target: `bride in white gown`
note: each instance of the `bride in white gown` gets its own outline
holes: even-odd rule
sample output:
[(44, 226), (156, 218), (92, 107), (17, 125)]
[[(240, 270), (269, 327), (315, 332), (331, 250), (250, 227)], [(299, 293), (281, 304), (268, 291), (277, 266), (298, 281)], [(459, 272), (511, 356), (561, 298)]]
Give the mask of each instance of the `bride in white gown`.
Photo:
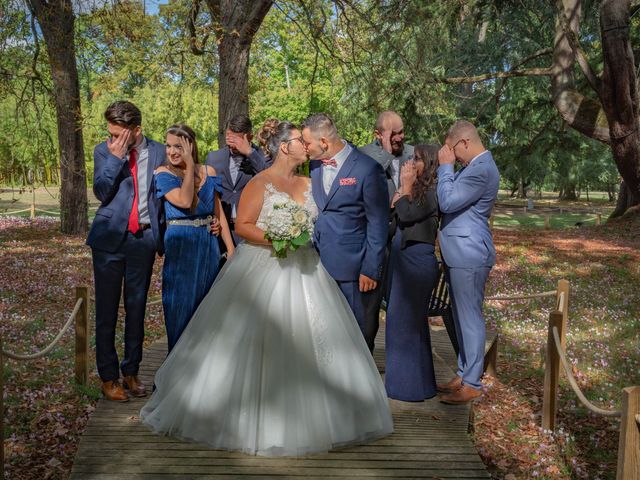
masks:
[(393, 432), (393, 425), (385, 389), (358, 325), (339, 288), (323, 267), (312, 245), (302, 247), (284, 259), (274, 258), (269, 242), (264, 239), (265, 220), (275, 203), (298, 201), (315, 219), (317, 210), (310, 192), (310, 180), (293, 173), (306, 159), (304, 145), (299, 131), (289, 122), (281, 122), (269, 141), (270, 152), (276, 152), (273, 166), (257, 175), (243, 191), (235, 231), (247, 240), (224, 267), (176, 345), (155, 376), (156, 390), (141, 411), (141, 420), (154, 431), (224, 449), (269, 456), (296, 456), (327, 451), (336, 447), (366, 442)]

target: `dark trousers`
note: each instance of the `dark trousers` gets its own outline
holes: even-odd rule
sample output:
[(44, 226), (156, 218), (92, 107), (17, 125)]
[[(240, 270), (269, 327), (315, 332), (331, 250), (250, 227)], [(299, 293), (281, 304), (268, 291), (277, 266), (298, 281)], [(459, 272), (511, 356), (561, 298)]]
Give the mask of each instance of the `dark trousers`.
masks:
[[(350, 306), (366, 341), (370, 351), (373, 352), (375, 339), (379, 326), (379, 310), (378, 291), (382, 290), (380, 282), (375, 290), (367, 292), (360, 292), (359, 287), (359, 282), (338, 281), (337, 283)], [(378, 306), (376, 311), (374, 304), (378, 300)]]
[(95, 332), (96, 336), (96, 357), (98, 372), (102, 381), (111, 381), (119, 379), (118, 357), (115, 346), (115, 336), (119, 304), (124, 281), (124, 304), (125, 308), (124, 357), (119, 367), (124, 376), (137, 375), (142, 356), (144, 333), (144, 321), (147, 297), (156, 251), (156, 246), (151, 229), (147, 229), (135, 235), (129, 233), (116, 252), (108, 252), (92, 248), (92, 256), (94, 269), (96, 322)]

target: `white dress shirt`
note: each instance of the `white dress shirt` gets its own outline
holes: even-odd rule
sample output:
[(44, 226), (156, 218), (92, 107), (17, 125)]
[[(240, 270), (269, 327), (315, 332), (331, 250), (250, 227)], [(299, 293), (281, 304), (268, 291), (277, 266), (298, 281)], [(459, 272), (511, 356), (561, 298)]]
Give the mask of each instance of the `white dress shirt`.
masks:
[(392, 174), (392, 179), (394, 183), (396, 190), (400, 188), (400, 182), (399, 184), (400, 176), (400, 157), (396, 156), (395, 155), (391, 162)]
[(323, 164), (322, 168), (323, 182), (323, 187), (327, 196), (335, 179), (340, 169), (352, 151), (352, 147), (342, 140), (344, 146), (332, 159), (336, 161), (336, 167), (331, 166)]
[(233, 184), (235, 185), (240, 170), (240, 166), (242, 162), (245, 157), (242, 155), (235, 155), (231, 154), (229, 162), (229, 170)]

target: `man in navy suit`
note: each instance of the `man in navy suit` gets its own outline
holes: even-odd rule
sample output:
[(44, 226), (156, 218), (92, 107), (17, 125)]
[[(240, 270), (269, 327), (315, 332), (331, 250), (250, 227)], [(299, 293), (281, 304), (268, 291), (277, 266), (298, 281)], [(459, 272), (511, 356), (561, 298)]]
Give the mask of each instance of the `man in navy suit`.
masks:
[[(439, 164), (437, 190), (438, 203), (443, 215), (441, 222), (439, 238), (452, 305), (459, 348), (457, 376), (447, 384), (438, 386), (438, 390), (445, 393), (441, 398), (444, 403), (464, 404), (482, 395), (481, 377), (483, 373), (486, 329), (482, 311), (483, 307), (485, 286), (490, 270), (495, 263), (496, 253), (489, 225), (489, 219), (497, 197), (500, 179), (498, 170), (490, 152), (485, 149), (474, 125), (460, 119), (448, 131), (444, 145), (438, 155)], [(454, 164), (457, 159), (463, 168), (454, 174)]]
[[(160, 200), (156, 198), (153, 186), (153, 170), (165, 162), (165, 146), (143, 136), (141, 127), (142, 119), (140, 110), (128, 101), (116, 101), (108, 107), (104, 115), (108, 125), (109, 138), (94, 149), (94, 194), (101, 203), (92, 224), (87, 241), (92, 250), (96, 304), (96, 357), (98, 372), (102, 382), (102, 391), (105, 398), (115, 401), (127, 401), (129, 397), (125, 389), (133, 396), (146, 396), (146, 389), (138, 377), (138, 369), (142, 358), (145, 309), (155, 255), (163, 252), (161, 228), (162, 208)], [(124, 356), (119, 366), (114, 340), (123, 282), (125, 315)], [(124, 389), (119, 383), (119, 369), (122, 373)]]
[(309, 116), (302, 125), (302, 134), (311, 164), (312, 193), (319, 211), (314, 230), (314, 241), (322, 262), (329, 274), (335, 279), (353, 311), (370, 350), (373, 351), (375, 338), (378, 328), (378, 316), (366, 315), (368, 303), (373, 301), (381, 278), (385, 248), (388, 234), (389, 206), (386, 178), (382, 166), (374, 160), (340, 138), (334, 123), (328, 115), (320, 113)]
[(226, 146), (207, 155), (205, 163), (213, 167), (221, 178), (223, 191), (221, 197), (222, 206), (230, 226), (236, 245), (242, 238), (235, 236), (234, 225), (237, 207), (243, 189), (255, 174), (267, 168), (270, 162), (258, 148), (251, 143), (252, 137), (252, 123), (247, 115), (240, 114), (231, 118), (227, 125), (225, 136)]

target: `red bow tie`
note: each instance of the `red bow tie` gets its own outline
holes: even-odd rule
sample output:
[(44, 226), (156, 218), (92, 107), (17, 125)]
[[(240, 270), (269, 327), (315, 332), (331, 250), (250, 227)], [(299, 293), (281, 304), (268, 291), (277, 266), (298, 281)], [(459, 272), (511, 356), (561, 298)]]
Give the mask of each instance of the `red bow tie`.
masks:
[(337, 163), (335, 159), (331, 158), (326, 158), (328, 159), (321, 159), (322, 164), (325, 166), (331, 166), (337, 168)]

